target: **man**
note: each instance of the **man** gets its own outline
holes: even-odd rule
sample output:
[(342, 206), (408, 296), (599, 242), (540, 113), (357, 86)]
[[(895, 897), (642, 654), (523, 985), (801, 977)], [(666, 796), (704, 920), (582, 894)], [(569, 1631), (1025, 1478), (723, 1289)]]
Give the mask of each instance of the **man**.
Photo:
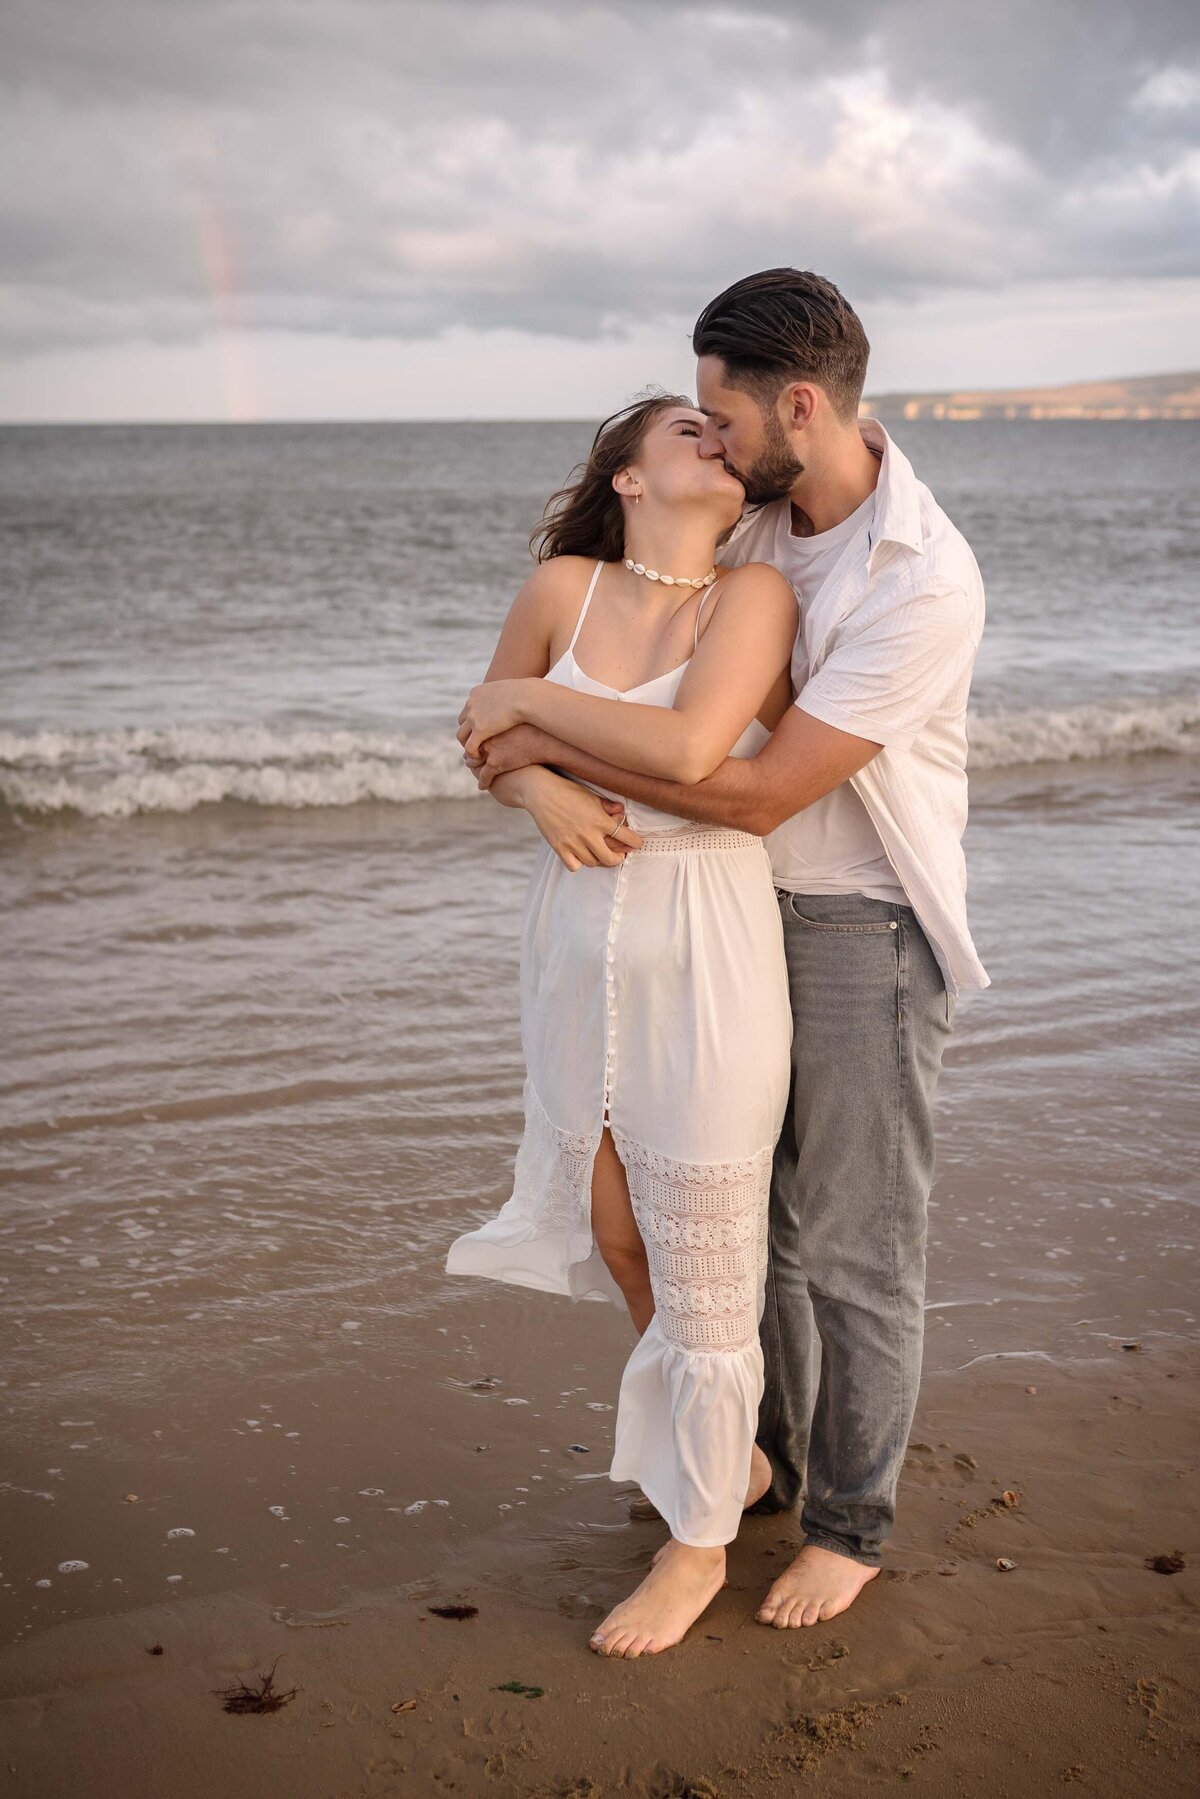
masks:
[(757, 1618), (780, 1628), (813, 1624), (844, 1611), (879, 1570), (919, 1388), (923, 1342), (927, 1202), (934, 1171), (933, 1098), (959, 991), (989, 985), (967, 929), (962, 835), (966, 818), (966, 701), (984, 617), (983, 585), (971, 550), (878, 421), (857, 418), (870, 348), (858, 316), (829, 280), (785, 267), (745, 277), (708, 304), (695, 325), (699, 404), (707, 420), (700, 448), (744, 481), (748, 510), (721, 555), (725, 566), (769, 560), (791, 580), (800, 610), (792, 672), (796, 701), (756, 759), (732, 759), (691, 787), (623, 771), (527, 726), (490, 740), (481, 785), (512, 768), (540, 761), (669, 812), (766, 835), (782, 914), (794, 1021), (792, 1093), (774, 1164), (766, 1303), (761, 1329), (767, 1373), (757, 1439), (772, 1464), (773, 1483), (756, 1509), (789, 1509), (804, 1491), (801, 1552), (771, 1588)]

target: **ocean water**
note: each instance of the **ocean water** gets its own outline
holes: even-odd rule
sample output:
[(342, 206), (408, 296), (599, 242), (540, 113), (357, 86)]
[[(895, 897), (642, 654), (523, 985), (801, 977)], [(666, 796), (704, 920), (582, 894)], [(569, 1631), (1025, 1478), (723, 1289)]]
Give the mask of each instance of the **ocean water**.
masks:
[[(527, 532), (590, 436), (585, 425), (12, 428), (0, 432), (0, 897), (4, 920), (3, 1065), (0, 1069), (0, 1395), (7, 1419), (0, 1473), (0, 1625), (13, 1639), (62, 1620), (260, 1581), (293, 1606), (298, 1585), (421, 1580), (442, 1551), (529, 1523), (586, 1561), (586, 1534), (614, 1518), (600, 1472), (630, 1328), (615, 1312), (443, 1277), (445, 1244), (504, 1200), (521, 1118), (516, 936), (532, 841), (529, 823), (477, 795), (461, 767), (453, 722), (527, 566)], [(927, 1364), (955, 1369), (984, 1354), (1088, 1360), (1114, 1340), (1194, 1336), (1196, 985), (1200, 712), (1200, 491), (1193, 480), (1200, 428), (1189, 424), (975, 424), (898, 426), (893, 434), (974, 546), (987, 584), (988, 622), (973, 695), (969, 908), (992, 988), (963, 1002), (942, 1085), (939, 1174), (930, 1210)], [(475, 1455), (482, 1404), (493, 1460)], [(498, 1372), (501, 1396), (469, 1384)]]
[[(370, 797), (396, 802), (469, 793), (448, 724), (485, 668), (507, 605), (528, 567), (526, 540), (547, 495), (587, 447), (587, 428), (560, 424), (11, 428), (0, 432), (0, 569), (4, 654), (0, 688), (0, 799), (30, 815), (69, 810), (109, 818), (147, 810), (182, 811), (226, 797), (245, 803), (340, 806)], [(1200, 442), (1196, 425), (910, 424), (897, 439), (974, 546), (985, 577), (990, 617), (976, 673), (973, 760), (978, 769), (1151, 750), (1193, 752), (1200, 727), (1195, 609), (1200, 569), (1197, 484), (1183, 477)]]

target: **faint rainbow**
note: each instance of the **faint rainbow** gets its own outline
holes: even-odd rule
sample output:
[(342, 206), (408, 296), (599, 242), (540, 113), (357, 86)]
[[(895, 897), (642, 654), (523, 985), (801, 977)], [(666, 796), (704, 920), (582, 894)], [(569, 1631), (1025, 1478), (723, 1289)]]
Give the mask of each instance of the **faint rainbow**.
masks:
[(195, 125), (179, 128), (184, 180), (195, 226), (199, 259), (210, 299), (224, 413), (230, 421), (247, 422), (260, 417), (252, 371), (248, 337), (242, 325), (237, 244), (232, 224), (218, 197), (210, 174), (216, 156), (208, 128)]

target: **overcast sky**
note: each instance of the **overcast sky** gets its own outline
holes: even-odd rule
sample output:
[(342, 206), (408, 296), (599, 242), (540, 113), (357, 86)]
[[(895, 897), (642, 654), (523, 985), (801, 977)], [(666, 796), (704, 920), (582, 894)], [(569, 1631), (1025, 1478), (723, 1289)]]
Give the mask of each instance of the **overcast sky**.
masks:
[(830, 275), (858, 307), (873, 345), (870, 389), (1019, 384), (1200, 367), (1200, 8), (1194, 0), (762, 0), (762, 4), (555, 0), (7, 0), (0, 35), (0, 417), (7, 420), (595, 416), (650, 380), (691, 388), (690, 326), (703, 303), (736, 275), (786, 262)]

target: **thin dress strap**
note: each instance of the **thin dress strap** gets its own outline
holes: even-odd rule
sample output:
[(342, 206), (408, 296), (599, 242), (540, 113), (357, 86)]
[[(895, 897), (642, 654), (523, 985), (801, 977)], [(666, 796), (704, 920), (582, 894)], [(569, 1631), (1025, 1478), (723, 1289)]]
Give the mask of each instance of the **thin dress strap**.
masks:
[(696, 616), (693, 652), (698, 648), (700, 629), (700, 620), (705, 604), (710, 596), (720, 584), (718, 580), (704, 591)]
[(605, 565), (602, 558), (596, 564), (578, 617), (573, 635), (567, 647), (567, 653), (573, 652), (575, 644), (577, 640), (601, 571)]

